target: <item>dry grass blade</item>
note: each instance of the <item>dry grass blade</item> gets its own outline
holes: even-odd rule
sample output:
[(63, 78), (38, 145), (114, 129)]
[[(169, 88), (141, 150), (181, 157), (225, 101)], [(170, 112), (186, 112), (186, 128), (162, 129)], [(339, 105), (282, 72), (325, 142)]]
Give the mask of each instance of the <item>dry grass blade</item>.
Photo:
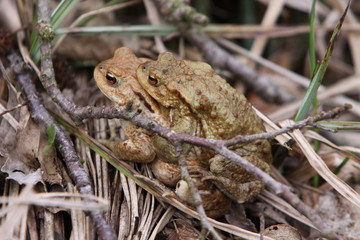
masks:
[[(3, 117), (15, 130), (18, 129), (19, 125), (18, 121), (9, 113), (7, 113), (0, 117)], [(7, 110), (1, 103), (0, 105), (0, 113), (3, 112), (7, 111)]]
[[(199, 214), (195, 211), (191, 209), (176, 198), (174, 194), (168, 194), (172, 191), (165, 187), (158, 185), (150, 179), (144, 176), (140, 175), (136, 175), (136, 177), (149, 185), (156, 192), (161, 195), (160, 199), (168, 203), (172, 206), (193, 217), (197, 219), (201, 219), (200, 218)], [(230, 224), (220, 222), (211, 218), (206, 218), (212, 226), (216, 228), (234, 235), (250, 240), (257, 240), (260, 238), (260, 234), (252, 232)], [(272, 238), (264, 236), (263, 240), (271, 240)]]
[[(101, 210), (101, 211), (105, 210), (109, 207), (108, 205), (108, 201), (91, 195), (87, 195), (66, 193), (31, 193), (30, 197), (25, 198), (19, 197), (0, 197), (0, 203), (5, 204), (5, 203), (9, 204), (26, 205), (33, 205), (45, 207), (60, 207), (68, 209), (89, 210)], [(84, 200), (96, 200), (98, 203), (88, 203), (84, 204), (84, 202), (75, 201), (71, 200), (65, 200), (65, 198), (71, 198), (69, 197), (76, 198), (80, 198)], [(0, 214), (1, 218), (4, 213), (3, 211)]]
[[(1, 215), (6, 214), (6, 218), (2, 221), (2, 223), (0, 227), (0, 235), (1, 235), (3, 239), (13, 239), (16, 229), (20, 227), (23, 227), (24, 219), (27, 219), (29, 205), (11, 203), (11, 201), (8, 206), (1, 209)], [(29, 185), (25, 187), (25, 188), (22, 192), (18, 198), (24, 199), (28, 199), (33, 193), (32, 186)]]
[[(34, 205), (44, 207), (53, 207), (70, 209), (73, 211), (77, 211), (83, 214), (83, 210), (100, 210), (102, 211), (108, 208), (108, 202), (103, 199), (90, 195), (85, 195), (73, 193), (34, 193), (33, 185), (29, 184), (21, 192), (20, 196), (7, 197), (1, 197), (0, 200), (3, 206), (0, 212), (0, 217), (5, 217), (0, 227), (0, 234), (3, 239), (14, 239), (13, 235), (18, 227), (20, 227), (22, 232), (26, 231), (26, 224), (29, 207)], [(93, 202), (84, 204), (84, 199), (92, 200), (96, 200), (97, 204)], [(73, 229), (76, 229), (76, 221), (74, 221)], [(70, 200), (71, 198), (75, 198), (74, 200)]]
[[(286, 3), (287, 6), (294, 9), (308, 13), (308, 12), (311, 7), (312, 0), (304, 0), (300, 1), (296, 0), (287, 0)], [(319, 1), (317, 1), (316, 6), (316, 13), (322, 16), (325, 16), (330, 13), (328, 12), (330, 11), (328, 7), (326, 5)], [(268, 0), (257, 0), (265, 4), (268, 4), (272, 1)]]
[(341, 153), (343, 155), (360, 163), (360, 158), (358, 157), (354, 154), (349, 152), (349, 148), (350, 149), (355, 152), (360, 153), (360, 149), (354, 147), (346, 146), (337, 146), (327, 139), (323, 137), (319, 134), (313, 131), (307, 131), (305, 134), (306, 137), (309, 137), (318, 140), (322, 142)]
[[(253, 108), (258, 116), (264, 121), (264, 124), (267, 132), (275, 131), (280, 129), (277, 125), (266, 116), (258, 110), (257, 109), (253, 107)], [(287, 141), (288, 143), (291, 139), (291, 137), (287, 134), (282, 134), (275, 137), (275, 139), (282, 145), (287, 148), (288, 148)]]
[[(295, 140), (313, 168), (318, 172), (321, 177), (322, 177), (343, 196), (358, 207), (360, 207), (360, 195), (356, 192), (349, 186), (334, 174), (331, 171), (320, 157), (314, 150), (301, 132), (300, 130), (295, 130), (290, 134)], [(291, 125), (294, 122), (287, 120), (279, 124), (283, 127)]]
[(318, 228), (306, 217), (298, 211), (287, 202), (280, 198), (274, 194), (265, 190), (264, 190), (259, 197), (276, 208), (290, 216), (306, 225), (318, 230)]
[[(273, 26), (281, 13), (285, 3), (285, 0), (274, 0), (270, 2), (269, 1), (268, 7), (263, 17), (261, 25), (264, 26)], [(262, 54), (265, 47), (268, 39), (265, 37), (259, 37), (254, 40), (254, 41), (251, 48), (251, 52), (257, 55), (261, 55)]]
[(155, 240), (156, 238), (157, 233), (159, 233), (165, 226), (170, 220), (172, 216), (173, 216), (175, 212), (175, 208), (171, 207), (168, 207), (166, 211), (161, 218), (154, 229), (149, 239), (150, 240)]

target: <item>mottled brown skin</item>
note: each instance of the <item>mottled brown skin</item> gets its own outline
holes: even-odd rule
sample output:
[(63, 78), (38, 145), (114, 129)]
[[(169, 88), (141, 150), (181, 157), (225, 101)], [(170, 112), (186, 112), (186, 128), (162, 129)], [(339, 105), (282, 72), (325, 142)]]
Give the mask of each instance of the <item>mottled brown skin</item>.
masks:
[[(143, 114), (147, 117), (154, 119), (163, 124), (167, 125), (161, 116), (159, 108), (157, 104), (147, 93), (141, 86), (137, 80), (135, 74), (137, 66), (149, 60), (142, 58), (137, 58), (129, 48), (120, 48), (116, 50), (113, 58), (101, 62), (94, 70), (94, 77), (99, 88), (107, 97), (117, 104), (123, 106), (127, 104), (131, 105), (135, 109), (141, 109)], [(138, 162), (152, 162), (156, 155), (151, 143), (149, 133), (142, 129), (138, 129), (131, 123), (127, 121), (122, 121), (122, 124), (127, 140), (118, 142), (112, 141), (108, 143), (108, 145), (118, 157), (128, 160)], [(145, 106), (144, 102), (149, 103), (149, 107)], [(145, 101), (140, 100), (145, 98)]]
[[(183, 130), (191, 134), (202, 137), (216, 139), (228, 139), (240, 135), (247, 135), (265, 132), (262, 122), (256, 115), (246, 98), (229, 85), (225, 80), (215, 73), (211, 66), (205, 63), (186, 60), (177, 60), (173, 54), (169, 52), (160, 54), (157, 61), (149, 61), (139, 66), (137, 73), (138, 80), (143, 87), (156, 101), (161, 106), (167, 109), (174, 116), (178, 117), (172, 120), (179, 130)], [(206, 173), (204, 180), (210, 180), (214, 183), (226, 194), (233, 199), (241, 203), (257, 195), (263, 189), (264, 184), (245, 170), (219, 155), (215, 155), (211, 150), (194, 148), (198, 152), (197, 157), (204, 164), (209, 166), (210, 172)], [(238, 154), (264, 171), (269, 172), (272, 159), (269, 142), (265, 140), (258, 140), (245, 145), (238, 145), (233, 148)], [(164, 139), (153, 139), (153, 145), (164, 145)]]
[[(192, 126), (192, 117), (182, 117), (182, 111), (174, 111), (158, 104), (156, 100), (151, 96), (147, 92), (138, 82), (136, 76), (136, 70), (139, 65), (150, 60), (142, 58), (137, 58), (130, 48), (123, 47), (116, 50), (113, 58), (107, 60), (102, 62), (95, 68), (94, 77), (98, 86), (106, 96), (119, 105), (130, 105), (136, 109), (140, 109), (143, 115), (158, 122), (158, 123), (175, 131), (197, 134), (193, 131), (199, 128)], [(175, 186), (180, 179), (180, 170), (177, 164), (176, 153), (175, 148), (165, 140), (147, 131), (137, 128), (131, 123), (123, 120), (122, 124), (127, 140), (123, 141), (109, 141), (107, 144), (117, 156), (126, 160), (138, 162), (152, 162), (152, 168), (155, 175), (160, 181), (169, 186)], [(204, 207), (208, 216), (217, 217), (225, 214), (228, 210), (230, 206), (230, 200), (210, 182), (203, 181), (196, 175), (192, 174), (198, 188), (202, 190), (201, 196), (203, 200)], [(189, 169), (195, 171), (207, 169), (196, 157), (197, 150), (191, 149), (187, 157)], [(186, 194), (186, 189), (178, 189), (177, 193), (185, 201), (189, 200)], [(181, 120), (182, 124), (178, 124), (180, 118)]]

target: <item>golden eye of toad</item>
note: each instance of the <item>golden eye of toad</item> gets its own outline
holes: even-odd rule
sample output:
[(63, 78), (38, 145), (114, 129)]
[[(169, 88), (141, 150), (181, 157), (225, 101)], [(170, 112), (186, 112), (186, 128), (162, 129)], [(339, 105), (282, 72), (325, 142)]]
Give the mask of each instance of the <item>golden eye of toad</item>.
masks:
[(116, 84), (117, 83), (117, 79), (113, 73), (111, 72), (107, 72), (106, 74), (106, 78), (109, 84), (110, 83), (112, 85)]
[(148, 80), (148, 81), (150, 85), (155, 86), (158, 84), (158, 80), (155, 76), (151, 75), (149, 75)]

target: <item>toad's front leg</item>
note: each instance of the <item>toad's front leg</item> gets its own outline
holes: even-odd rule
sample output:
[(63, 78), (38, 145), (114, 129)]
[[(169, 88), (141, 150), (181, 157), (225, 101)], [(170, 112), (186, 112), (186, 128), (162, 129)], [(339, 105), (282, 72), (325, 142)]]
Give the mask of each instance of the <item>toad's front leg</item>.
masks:
[(142, 129), (136, 128), (131, 122), (123, 121), (122, 127), (123, 127), (125, 135), (127, 139), (122, 141), (118, 140), (109, 140), (103, 141), (107, 147), (109, 147), (116, 156), (124, 160), (132, 161), (133, 162), (148, 163), (153, 161), (156, 155), (149, 135)]

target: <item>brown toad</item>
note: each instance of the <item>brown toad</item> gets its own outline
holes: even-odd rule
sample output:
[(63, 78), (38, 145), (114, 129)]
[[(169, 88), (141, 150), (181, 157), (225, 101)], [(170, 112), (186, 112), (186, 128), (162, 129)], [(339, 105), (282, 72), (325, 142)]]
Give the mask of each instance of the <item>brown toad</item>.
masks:
[[(215, 73), (211, 66), (205, 63), (186, 60), (177, 60), (173, 54), (169, 52), (160, 54), (157, 61), (150, 61), (140, 65), (137, 71), (137, 79), (146, 91), (153, 97), (160, 107), (168, 110), (170, 122), (181, 130), (193, 135), (214, 139), (228, 139), (240, 135), (245, 135), (261, 133), (265, 131), (262, 121), (256, 115), (246, 98), (229, 85), (225, 80)], [(220, 190), (236, 201), (241, 203), (257, 195), (264, 187), (263, 183), (243, 169), (225, 158), (207, 149), (194, 148), (194, 153), (201, 162), (210, 168), (205, 179), (209, 179), (218, 186)], [(268, 173), (272, 159), (269, 142), (265, 140), (257, 140), (248, 144), (238, 145), (233, 148), (235, 152), (259, 168)], [(165, 140), (156, 136), (152, 138), (155, 149), (161, 150), (167, 144)]]
[[(137, 67), (141, 64), (150, 60), (136, 57), (130, 48), (123, 47), (116, 50), (113, 58), (107, 60), (102, 62), (95, 68), (94, 77), (101, 91), (109, 98), (116, 103), (123, 106), (127, 104), (136, 109), (141, 109), (142, 114), (146, 117), (156, 121), (162, 125), (175, 131), (195, 133), (187, 130), (196, 127), (192, 127), (192, 117), (181, 117), (181, 111), (169, 109), (157, 103), (138, 82), (135, 75)], [(152, 162), (152, 168), (154, 173), (159, 180), (168, 185), (174, 185), (179, 181), (180, 177), (179, 167), (175, 164), (166, 162), (174, 162), (175, 156), (175, 151), (172, 145), (165, 141), (157, 146), (153, 144), (159, 137), (141, 128), (137, 128), (131, 123), (123, 120), (122, 123), (127, 140), (123, 141), (111, 141), (107, 144), (114, 152), (118, 156), (123, 159), (138, 162)], [(200, 176), (192, 174), (198, 187), (202, 192), (201, 196), (203, 200), (205, 209), (208, 215), (215, 217), (225, 214), (228, 210), (230, 205), (230, 200), (209, 181), (202, 181)], [(189, 169), (197, 170), (208, 169), (197, 158), (191, 149), (186, 159), (189, 163)], [(176, 189), (182, 199), (188, 200), (188, 196), (184, 196), (184, 190)]]

